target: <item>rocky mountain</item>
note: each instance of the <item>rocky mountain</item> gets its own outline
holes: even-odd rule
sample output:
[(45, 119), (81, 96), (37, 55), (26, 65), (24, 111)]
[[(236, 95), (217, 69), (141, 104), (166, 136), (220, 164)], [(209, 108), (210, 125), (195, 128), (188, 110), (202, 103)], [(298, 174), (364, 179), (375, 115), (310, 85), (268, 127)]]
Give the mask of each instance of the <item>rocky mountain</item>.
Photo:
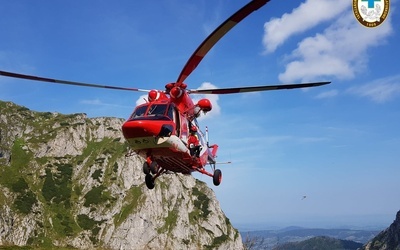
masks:
[(147, 190), (142, 172), (143, 161), (136, 155), (126, 156), (128, 149), (120, 130), (123, 120), (116, 118), (87, 118), (85, 114), (66, 115), (47, 112), (36, 112), (9, 102), (0, 102), (0, 246), (31, 246), (35, 248), (50, 248), (57, 247), (87, 249), (99, 248), (104, 249), (243, 249), (242, 239), (239, 233), (232, 225), (221, 209), (213, 191), (204, 183), (190, 176), (175, 174), (166, 175), (158, 179), (155, 189)]
[(400, 211), (398, 211), (396, 217), (394, 221), (388, 228), (381, 232), (375, 237), (360, 249), (363, 250), (400, 250)]

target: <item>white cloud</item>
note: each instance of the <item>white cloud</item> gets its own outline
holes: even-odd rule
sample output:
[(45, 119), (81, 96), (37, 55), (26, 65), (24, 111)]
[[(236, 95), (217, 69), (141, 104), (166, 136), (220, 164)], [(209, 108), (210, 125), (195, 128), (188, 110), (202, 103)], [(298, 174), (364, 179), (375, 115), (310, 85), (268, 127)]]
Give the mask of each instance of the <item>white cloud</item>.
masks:
[(96, 105), (104, 105), (100, 99), (94, 99), (90, 100), (86, 99), (87, 100), (82, 100), (79, 102), (83, 104)]
[(337, 96), (339, 92), (337, 91), (339, 90), (328, 90), (330, 91), (326, 91), (321, 93), (316, 96), (317, 99), (321, 99), (330, 98)]
[(274, 52), (278, 46), (282, 44), (291, 36), (305, 31), (317, 25), (321, 22), (329, 20), (335, 17), (345, 9), (349, 7), (350, 5), (348, 0), (308, 0), (295, 9), (289, 14), (285, 14), (280, 18), (275, 18), (268, 22), (264, 26), (265, 34), (263, 40), (266, 50), (266, 52)]
[(141, 95), (136, 101), (136, 106), (138, 106), (147, 102), (148, 94), (143, 94), (145, 95)]
[(117, 104), (113, 103), (110, 103), (104, 102), (101, 100), (97, 98), (95, 99), (85, 99), (80, 101), (81, 104), (93, 105), (100, 106), (119, 107), (124, 108), (131, 108), (130, 106)]
[(377, 28), (371, 29), (367, 29), (358, 23), (350, 11), (346, 15), (326, 29), (323, 33), (307, 38), (300, 42), (298, 47), (291, 55), (293, 61), (288, 64), (285, 72), (279, 75), (280, 81), (291, 81), (300, 79), (305, 81), (314, 80), (317, 78), (328, 78), (336, 77), (340, 79), (351, 79), (358, 73), (363, 70), (368, 59), (367, 49), (372, 46), (377, 46), (382, 44), (384, 40), (391, 32), (392, 28), (389, 20)]
[(358, 96), (370, 98), (373, 101), (377, 103), (384, 103), (393, 99), (400, 96), (400, 75), (394, 75), (396, 76), (385, 77), (387, 78), (378, 79), (364, 85), (356, 87), (348, 88), (347, 93), (353, 94)]
[[(351, 79), (365, 68), (368, 58), (367, 50), (369, 47), (376, 46), (383, 44), (386, 38), (392, 31), (391, 21), (389, 17), (383, 24), (376, 28), (370, 29), (366, 28), (357, 22), (347, 0), (342, 1), (318, 0), (309, 0), (289, 14), (285, 14), (279, 19), (274, 19), (266, 24), (266, 35), (271, 43), (266, 43), (266, 51), (272, 51), (279, 45), (284, 43), (287, 38), (294, 34), (302, 32), (318, 24), (323, 21), (334, 18), (337, 19), (333, 23), (322, 32), (306, 38), (299, 43), (297, 48), (286, 57), (287, 63), (285, 71), (279, 75), (280, 81), (284, 82), (307, 81), (311, 81), (323, 79), (331, 79), (334, 77), (341, 79)], [(330, 12), (326, 13), (320, 10), (316, 11), (317, 5), (332, 8)], [(329, 17), (324, 17), (325, 13)], [(311, 14), (314, 12), (322, 12), (318, 13)]]

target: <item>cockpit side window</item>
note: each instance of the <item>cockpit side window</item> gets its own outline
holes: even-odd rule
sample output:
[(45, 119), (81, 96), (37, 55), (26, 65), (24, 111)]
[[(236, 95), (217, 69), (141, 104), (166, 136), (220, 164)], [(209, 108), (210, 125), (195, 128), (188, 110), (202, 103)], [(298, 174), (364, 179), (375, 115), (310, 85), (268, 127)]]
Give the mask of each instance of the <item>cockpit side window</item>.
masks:
[(131, 119), (138, 117), (144, 116), (145, 113), (148, 107), (148, 105), (143, 105), (145, 106), (141, 106), (137, 107), (133, 113), (130, 118)]
[(147, 116), (161, 116), (165, 115), (167, 107), (167, 105), (163, 104), (152, 104), (147, 113)]
[(174, 105), (172, 104), (171, 103), (168, 109), (167, 115), (170, 119), (174, 121)]

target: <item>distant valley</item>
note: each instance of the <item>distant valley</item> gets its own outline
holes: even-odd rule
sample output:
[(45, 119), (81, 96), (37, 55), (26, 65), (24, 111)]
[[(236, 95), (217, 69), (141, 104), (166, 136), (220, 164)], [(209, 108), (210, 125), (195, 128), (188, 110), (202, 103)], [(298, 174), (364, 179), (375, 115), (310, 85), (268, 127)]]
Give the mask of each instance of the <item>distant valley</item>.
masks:
[(245, 245), (247, 245), (249, 249), (262, 249), (269, 250), (289, 242), (298, 242), (307, 240), (319, 236), (325, 236), (331, 238), (355, 242), (364, 244), (379, 234), (380, 230), (362, 230), (340, 229), (325, 229), (311, 228), (291, 227), (277, 230), (241, 231), (242, 238)]

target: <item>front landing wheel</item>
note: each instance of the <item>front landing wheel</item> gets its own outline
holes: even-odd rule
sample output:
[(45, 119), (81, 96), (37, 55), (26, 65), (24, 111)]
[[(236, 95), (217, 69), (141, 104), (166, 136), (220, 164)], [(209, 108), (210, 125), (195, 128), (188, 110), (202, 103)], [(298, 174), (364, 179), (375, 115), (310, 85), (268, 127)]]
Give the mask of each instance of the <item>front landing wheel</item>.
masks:
[(146, 160), (143, 164), (143, 173), (146, 175), (150, 173), (151, 172), (152, 174), (156, 174), (158, 170), (158, 166), (156, 162), (154, 161), (153, 161), (149, 164)]
[(144, 162), (143, 165), (143, 172), (146, 176), (147, 175), (150, 173), (150, 167), (148, 163), (146, 162)]
[(222, 174), (221, 170), (217, 169), (214, 171), (213, 178), (213, 184), (216, 186), (220, 185), (220, 184), (222, 181)]
[(150, 174), (146, 174), (145, 178), (145, 182), (148, 189), (153, 189), (155, 186), (155, 182), (152, 175)]

